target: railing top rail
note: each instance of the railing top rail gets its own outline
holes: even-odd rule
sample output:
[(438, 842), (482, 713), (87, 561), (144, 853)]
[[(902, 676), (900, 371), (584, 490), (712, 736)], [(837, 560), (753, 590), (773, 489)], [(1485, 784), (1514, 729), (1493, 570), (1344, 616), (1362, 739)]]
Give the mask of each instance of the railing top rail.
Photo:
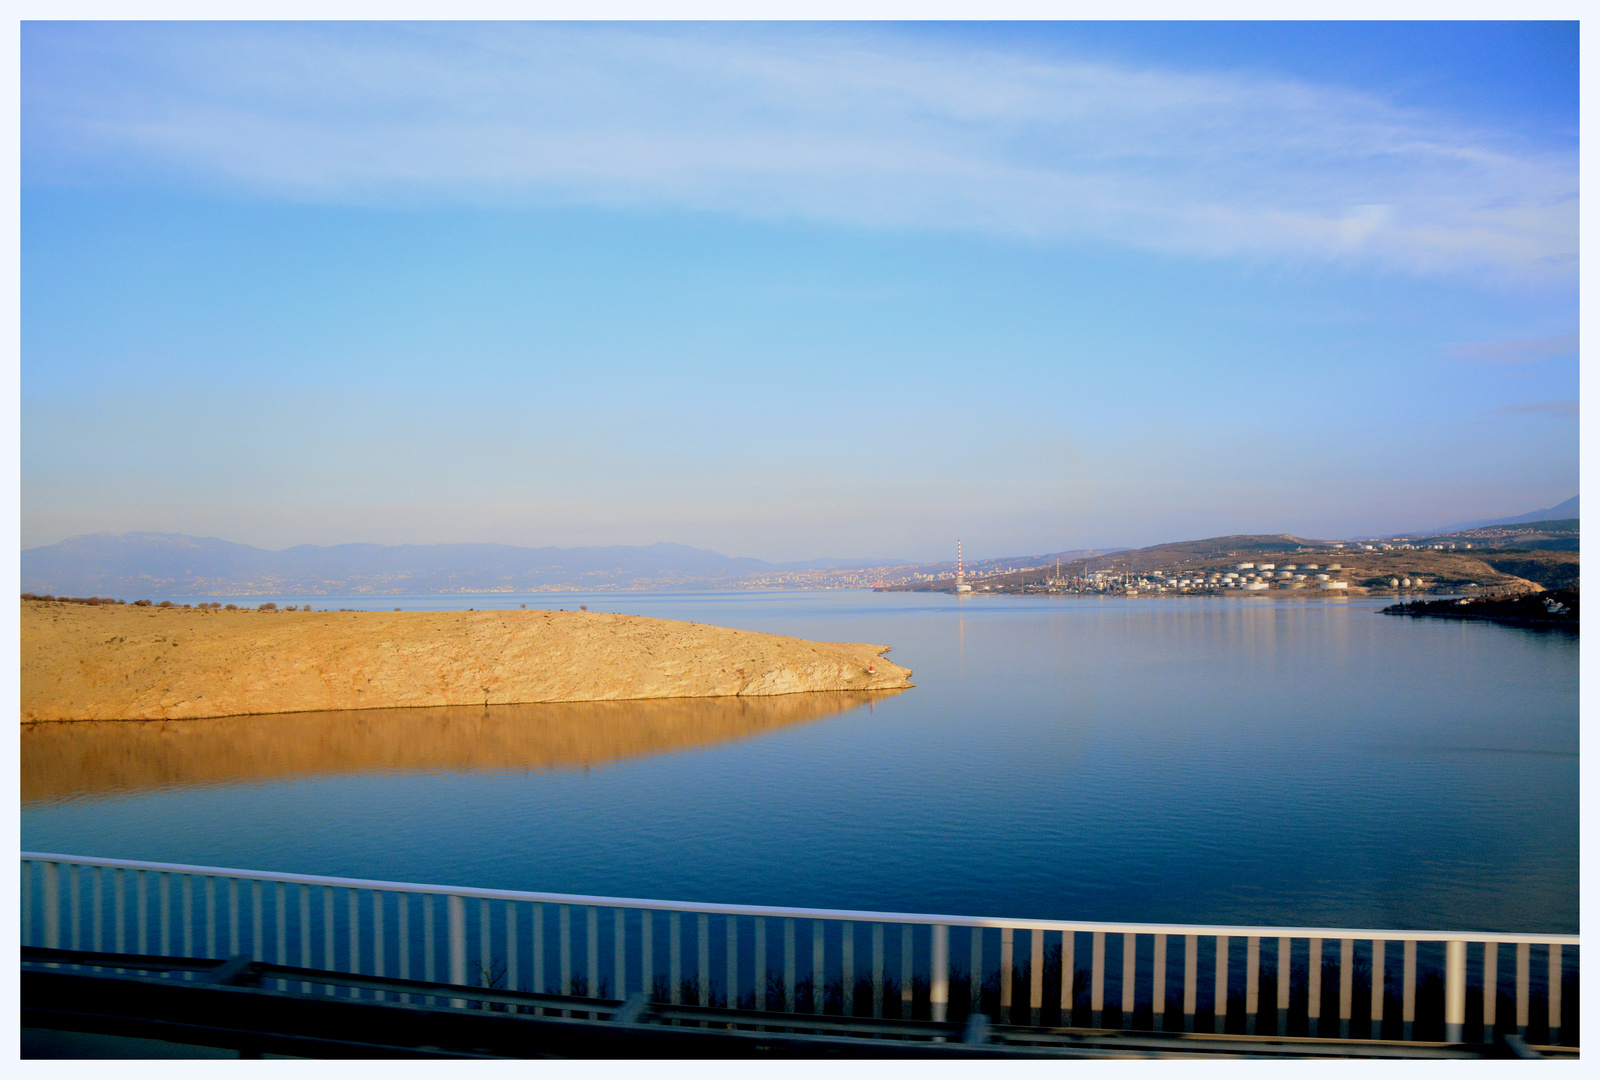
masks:
[(713, 914), (1059, 931), (1245, 937), (1271, 937), (1411, 941), (1447, 941), (1579, 945), (1580, 935), (1367, 929), (1199, 925), (1084, 921), (965, 916), (691, 902), (424, 884), (33, 852), (21, 852), (22, 861), (69, 864), (369, 890), (602, 907), (612, 907)]

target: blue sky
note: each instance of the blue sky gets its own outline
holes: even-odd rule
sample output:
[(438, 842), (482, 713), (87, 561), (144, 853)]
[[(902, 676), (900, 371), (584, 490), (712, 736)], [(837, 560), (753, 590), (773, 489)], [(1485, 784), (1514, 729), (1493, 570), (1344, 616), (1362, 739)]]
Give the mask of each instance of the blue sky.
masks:
[(977, 557), (1258, 531), (1335, 538), (1539, 509), (1577, 492), (1577, 33), (1575, 24), (865, 24), (861, 25), (33, 24), (22, 35), (22, 510), (24, 547), (90, 531), (184, 531), (257, 544), (493, 541), (528, 545), (679, 542), (760, 558), (943, 558), (958, 535)]

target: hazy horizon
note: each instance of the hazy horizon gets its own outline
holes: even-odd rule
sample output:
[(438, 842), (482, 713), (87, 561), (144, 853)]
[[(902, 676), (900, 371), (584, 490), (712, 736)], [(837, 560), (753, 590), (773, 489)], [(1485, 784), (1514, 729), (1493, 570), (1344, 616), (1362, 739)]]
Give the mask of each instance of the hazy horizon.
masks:
[(26, 22), (21, 29), (21, 545), (29, 550), (81, 534), (141, 531), (211, 536), (274, 550), (301, 544), (495, 543), (563, 547), (672, 543), (779, 563), (824, 559), (945, 562), (959, 536), (972, 559), (1148, 544), (1246, 532), (1341, 540), (1520, 514), (1560, 503), (1578, 490), (1578, 31), (1571, 23), (386, 24)]

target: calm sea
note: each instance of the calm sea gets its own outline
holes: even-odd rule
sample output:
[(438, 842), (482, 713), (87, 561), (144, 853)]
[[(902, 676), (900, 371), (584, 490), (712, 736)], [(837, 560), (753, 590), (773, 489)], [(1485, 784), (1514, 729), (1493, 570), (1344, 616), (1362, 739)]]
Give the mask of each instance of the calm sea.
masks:
[(1578, 932), (1578, 638), (1564, 633), (1380, 616), (1377, 602), (1249, 598), (1117, 599), (796, 592), (314, 599), (315, 607), (577, 607), (688, 620), (817, 639), (883, 643), (914, 673), (915, 689), (871, 699), (826, 694), (817, 700), (436, 710), (130, 725), (55, 725), (22, 731), (24, 849), (420, 882), (722, 902), (1131, 921)]

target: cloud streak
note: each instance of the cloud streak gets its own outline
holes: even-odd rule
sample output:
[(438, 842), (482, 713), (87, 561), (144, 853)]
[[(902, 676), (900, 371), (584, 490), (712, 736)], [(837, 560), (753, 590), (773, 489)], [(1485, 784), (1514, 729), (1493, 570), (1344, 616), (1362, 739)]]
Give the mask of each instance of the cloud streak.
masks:
[(91, 183), (157, 176), (277, 198), (382, 204), (451, 201), (498, 204), (663, 207), (876, 228), (953, 230), (1049, 242), (1087, 240), (1188, 256), (1339, 265), (1410, 274), (1570, 280), (1577, 270), (1577, 151), (1543, 148), (1346, 90), (1240, 74), (1199, 74), (936, 46), (868, 28), (473, 25), (29, 24), (23, 39), (23, 164), (27, 184)]
[(1565, 419), (1577, 419), (1579, 415), (1579, 404), (1575, 401), (1543, 401), (1518, 403), (1505, 406), (1498, 410), (1500, 414), (1511, 416), (1544, 416)]
[(1528, 338), (1502, 341), (1457, 343), (1449, 347), (1447, 354), (1450, 358), (1497, 366), (1526, 365), (1563, 357), (1577, 357), (1579, 339), (1577, 333), (1552, 337)]

